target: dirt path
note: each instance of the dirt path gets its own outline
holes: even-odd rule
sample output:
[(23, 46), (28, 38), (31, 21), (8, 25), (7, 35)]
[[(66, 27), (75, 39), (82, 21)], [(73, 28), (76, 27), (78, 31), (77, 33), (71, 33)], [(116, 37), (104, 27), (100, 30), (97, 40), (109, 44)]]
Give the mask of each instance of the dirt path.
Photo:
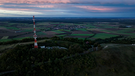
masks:
[[(9, 45), (0, 45), (0, 52), (4, 52), (6, 49), (10, 49), (16, 47), (18, 45), (31, 44), (33, 43), (34, 45), (34, 41), (30, 41), (32, 42), (27, 42), (17, 43)], [(36, 42), (41, 42), (51, 40), (49, 39), (45, 39), (43, 40), (39, 40)]]
[(115, 47), (126, 46), (124, 47), (131, 46), (135, 46), (135, 44), (101, 44), (102, 47), (103, 45), (103, 49), (105, 49), (111, 47)]
[(16, 71), (14, 70), (11, 71), (1, 72), (0, 75), (11, 73)]

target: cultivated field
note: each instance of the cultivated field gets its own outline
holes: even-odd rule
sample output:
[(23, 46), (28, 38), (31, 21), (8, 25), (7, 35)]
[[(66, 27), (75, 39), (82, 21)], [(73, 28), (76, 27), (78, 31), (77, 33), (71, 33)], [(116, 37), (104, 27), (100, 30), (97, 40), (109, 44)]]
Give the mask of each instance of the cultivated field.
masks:
[[(60, 36), (69, 37), (84, 38), (88, 38), (95, 39), (99, 38), (103, 39), (111, 37), (114, 37), (120, 35), (132, 37), (135, 37), (135, 25), (129, 25), (121, 24), (117, 22), (88, 22), (76, 23), (72, 23), (56, 22), (37, 22), (36, 24), (37, 36), (40, 37), (47, 37)], [(18, 23), (4, 22), (0, 22), (0, 41), (8, 41), (14, 39), (21, 39), (27, 37), (33, 37), (33, 24), (23, 23)], [(123, 27), (124, 25), (124, 29)]]

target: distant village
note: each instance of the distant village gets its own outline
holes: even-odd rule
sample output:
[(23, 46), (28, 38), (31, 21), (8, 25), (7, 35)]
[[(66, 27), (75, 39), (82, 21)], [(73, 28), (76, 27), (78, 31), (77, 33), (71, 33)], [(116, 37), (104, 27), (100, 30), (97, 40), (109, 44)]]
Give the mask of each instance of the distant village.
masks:
[(59, 29), (68, 30), (76, 30), (82, 28), (80, 29), (84, 29), (88, 28), (88, 27), (80, 25), (64, 25), (60, 26), (56, 26), (49, 29), (54, 30), (61, 30)]

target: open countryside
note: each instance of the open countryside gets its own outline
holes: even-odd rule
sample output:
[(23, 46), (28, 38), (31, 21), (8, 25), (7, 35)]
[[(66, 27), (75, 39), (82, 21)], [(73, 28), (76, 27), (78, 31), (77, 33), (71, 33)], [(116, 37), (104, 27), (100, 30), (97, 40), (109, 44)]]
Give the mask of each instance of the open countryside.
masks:
[(135, 76), (135, 0), (0, 0), (0, 76)]
[[(60, 37), (61, 36), (65, 37), (82, 38), (98, 39), (99, 38), (103, 39), (117, 36), (122, 35), (122, 36), (131, 37), (135, 38), (135, 25), (120, 23), (122, 22), (111, 22), (111, 18), (110, 21), (106, 22), (79, 22), (81, 23), (76, 22), (72, 23), (62, 22), (44, 22), (42, 21), (38, 22), (37, 20), (36, 25), (36, 29), (38, 37), (51, 37), (56, 36)], [(33, 36), (33, 26), (32, 22), (31, 24), (26, 22), (26, 23), (22, 23), (12, 22), (2, 21), (4, 22), (0, 22), (1, 27), (0, 30), (0, 41), (10, 41), (12, 39), (19, 40), (17, 39), (28, 38), (32, 38)], [(24, 22), (25, 22), (25, 20), (23, 21)]]
[(102, 18), (96, 19), (89, 19), (81, 18), (78, 20), (75, 18), (71, 18), (71, 20), (70, 20), (66, 18), (62, 19), (60, 18), (56, 19), (54, 18), (53, 17), (51, 21), (49, 21), (48, 22), (46, 18), (36, 18), (36, 24), (34, 29), (34, 24), (31, 20), (31, 18), (21, 18), (19, 19), (13, 18), (13, 20), (7, 17), (8, 21), (6, 19), (2, 19), (0, 31), (0, 75), (3, 76), (45, 76), (43, 75), (50, 76), (106, 76), (124, 76), (122, 75), (128, 76), (126, 75), (134, 76), (135, 74), (135, 60), (134, 56), (135, 52), (135, 34), (134, 36), (135, 30), (135, 19), (126, 19), (126, 21), (120, 18), (121, 19), (110, 19), (112, 18), (106, 19)]

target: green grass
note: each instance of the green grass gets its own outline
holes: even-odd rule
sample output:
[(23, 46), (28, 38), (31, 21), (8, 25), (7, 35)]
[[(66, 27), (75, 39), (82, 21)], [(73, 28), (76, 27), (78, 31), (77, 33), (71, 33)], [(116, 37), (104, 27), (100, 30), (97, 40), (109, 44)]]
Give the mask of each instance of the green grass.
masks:
[(100, 25), (104, 28), (115, 28), (113, 26), (109, 26), (108, 24), (102, 24)]
[(86, 38), (77, 38), (80, 39), (84, 40)]
[(4, 36), (0, 39), (8, 39), (9, 36)]
[(63, 31), (71, 32), (71, 30), (65, 30)]
[(96, 26), (91, 26), (88, 28), (96, 28)]
[(101, 32), (105, 32), (116, 33), (116, 31), (106, 30), (101, 30)]
[(71, 36), (92, 36), (94, 34), (71, 34)]
[(99, 38), (103, 39), (112, 37), (119, 36), (117, 35), (109, 34), (103, 33), (99, 33), (97, 34), (93, 37), (91, 38)]
[(89, 25), (83, 25), (90, 28), (95, 28), (97, 27), (91, 24), (87, 24)]
[(0, 27), (1, 28), (5, 28), (7, 27), (1, 26)]
[(16, 30), (21, 30), (19, 28), (13, 27), (6, 27), (7, 29)]
[(85, 29), (76, 29), (82, 31), (88, 31)]
[(27, 38), (32, 38), (30, 37), (23, 37), (21, 38), (13, 38), (13, 40), (21, 40)]

